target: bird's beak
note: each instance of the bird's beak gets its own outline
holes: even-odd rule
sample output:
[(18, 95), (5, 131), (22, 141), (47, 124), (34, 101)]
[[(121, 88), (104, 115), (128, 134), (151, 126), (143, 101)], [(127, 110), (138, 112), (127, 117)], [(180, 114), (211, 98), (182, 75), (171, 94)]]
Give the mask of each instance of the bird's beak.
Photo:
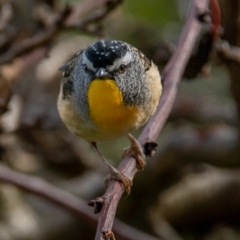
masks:
[(112, 75), (105, 69), (103, 68), (99, 68), (95, 74), (95, 78), (104, 79), (113, 79)]

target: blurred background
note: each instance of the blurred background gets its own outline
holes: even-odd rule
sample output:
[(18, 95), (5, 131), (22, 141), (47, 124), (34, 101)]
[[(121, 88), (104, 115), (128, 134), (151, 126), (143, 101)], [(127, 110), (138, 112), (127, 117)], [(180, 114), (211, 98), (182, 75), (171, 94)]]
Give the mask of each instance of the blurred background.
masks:
[[(164, 0), (156, 0), (140, 1), (136, 0), (122, 1), (101, 1), (87, 0), (83, 2), (76, 0), (0, 0), (0, 158), (1, 164), (20, 172), (41, 178), (81, 198), (86, 202), (103, 194), (105, 190), (104, 179), (107, 173), (99, 158), (86, 142), (71, 134), (63, 124), (58, 114), (56, 105), (61, 77), (58, 68), (70, 59), (74, 53), (101, 38), (117, 39), (126, 41), (140, 49), (159, 66), (160, 71), (164, 67), (174, 50), (188, 13), (190, 1)], [(179, 92), (172, 112), (158, 139), (159, 146), (154, 157), (148, 159), (146, 169), (136, 175), (131, 195), (121, 200), (116, 214), (117, 218), (134, 227), (164, 240), (240, 240), (240, 150), (239, 146), (240, 72), (239, 59), (240, 31), (239, 27), (240, 7), (240, 0), (220, 0), (222, 23), (220, 45), (224, 43), (229, 51), (225, 52), (218, 46), (212, 45), (205, 37), (209, 32), (210, 24), (206, 24), (197, 44), (192, 61), (188, 66), (179, 88)], [(88, 224), (84, 217), (78, 218), (64, 209), (35, 195), (27, 193), (11, 185), (0, 182), (0, 240), (65, 240), (94, 239), (97, 224)], [(113, 165), (117, 166), (120, 162), (123, 148), (129, 146), (129, 141), (125, 137), (116, 141), (99, 143), (102, 152)], [(198, 68), (201, 52), (205, 56), (204, 63)], [(78, 18), (71, 13), (78, 9)], [(235, 47), (231, 55), (229, 44)], [(139, 136), (140, 130), (133, 135)]]

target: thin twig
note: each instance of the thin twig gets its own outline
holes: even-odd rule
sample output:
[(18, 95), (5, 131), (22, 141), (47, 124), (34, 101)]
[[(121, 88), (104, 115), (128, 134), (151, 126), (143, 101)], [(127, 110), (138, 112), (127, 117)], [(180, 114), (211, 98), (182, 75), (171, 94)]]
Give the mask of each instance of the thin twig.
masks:
[[(4, 166), (0, 164), (0, 181), (6, 182), (32, 193), (42, 197), (53, 202), (79, 216), (82, 217), (92, 223), (97, 221), (97, 216), (93, 214), (90, 208), (88, 208), (85, 201), (59, 188), (54, 186), (39, 178), (19, 173)], [(118, 220), (116, 220), (113, 228), (116, 234), (120, 237), (125, 240), (158, 240), (158, 239), (138, 230), (133, 228)]]
[[(162, 73), (163, 79), (163, 93), (159, 105), (155, 114), (144, 128), (138, 140), (143, 148), (149, 142), (154, 142), (162, 129), (171, 110), (177, 93), (177, 88), (186, 65), (194, 47), (198, 35), (199, 35), (202, 25), (199, 19), (201, 15), (205, 14), (208, 7), (209, 0), (194, 0), (192, 5), (187, 22), (184, 28), (176, 51), (165, 68)], [(118, 203), (124, 191), (120, 183), (116, 181), (111, 181), (106, 192), (103, 197), (105, 201), (99, 219), (97, 231), (95, 238), (95, 240), (100, 240), (103, 232), (111, 231)], [(118, 168), (123, 174), (131, 179), (133, 178), (137, 171), (135, 158), (128, 156), (123, 159)]]

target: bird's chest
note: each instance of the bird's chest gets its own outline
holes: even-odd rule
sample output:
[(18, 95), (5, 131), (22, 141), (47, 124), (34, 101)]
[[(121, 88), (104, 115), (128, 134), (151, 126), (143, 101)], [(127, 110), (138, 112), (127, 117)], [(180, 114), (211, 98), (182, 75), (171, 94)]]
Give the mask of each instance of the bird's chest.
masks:
[(122, 135), (127, 133), (136, 127), (137, 123), (138, 115), (138, 107), (128, 107), (123, 104), (123, 99), (122, 94), (115, 82), (116, 81), (105, 79), (107, 80), (97, 79), (92, 81), (89, 87), (88, 92), (88, 100), (90, 116), (96, 127), (103, 135), (109, 136), (109, 138), (116, 138)]

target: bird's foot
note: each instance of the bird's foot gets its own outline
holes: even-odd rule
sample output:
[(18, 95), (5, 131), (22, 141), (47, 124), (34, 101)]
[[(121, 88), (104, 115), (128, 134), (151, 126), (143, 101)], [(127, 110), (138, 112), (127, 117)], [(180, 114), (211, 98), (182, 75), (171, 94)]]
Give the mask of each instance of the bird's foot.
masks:
[(133, 184), (132, 185), (132, 180), (130, 179), (120, 172), (115, 168), (109, 164), (108, 167), (109, 171), (109, 175), (107, 177), (105, 181), (108, 186), (108, 184), (110, 181), (110, 180), (114, 179), (119, 181), (123, 184), (125, 192), (126, 192), (128, 196), (129, 195), (131, 191), (131, 188)]
[(124, 188), (124, 189), (129, 196), (131, 190), (132, 184), (132, 180), (131, 180), (125, 176), (125, 175), (120, 172), (115, 168), (109, 164), (109, 163), (101, 153), (98, 148), (96, 142), (91, 142), (92, 145), (96, 151), (100, 156), (102, 161), (108, 169), (109, 171), (109, 176), (107, 177), (105, 181), (108, 186), (109, 181), (113, 179), (120, 181), (123, 184)]
[(131, 146), (129, 148), (125, 148), (123, 151), (123, 155), (121, 156), (125, 157), (126, 155), (130, 155), (135, 158), (137, 163), (137, 167), (138, 171), (142, 171), (144, 168), (146, 164), (146, 157), (142, 149), (142, 148), (137, 140), (130, 134), (127, 135), (131, 142)]

